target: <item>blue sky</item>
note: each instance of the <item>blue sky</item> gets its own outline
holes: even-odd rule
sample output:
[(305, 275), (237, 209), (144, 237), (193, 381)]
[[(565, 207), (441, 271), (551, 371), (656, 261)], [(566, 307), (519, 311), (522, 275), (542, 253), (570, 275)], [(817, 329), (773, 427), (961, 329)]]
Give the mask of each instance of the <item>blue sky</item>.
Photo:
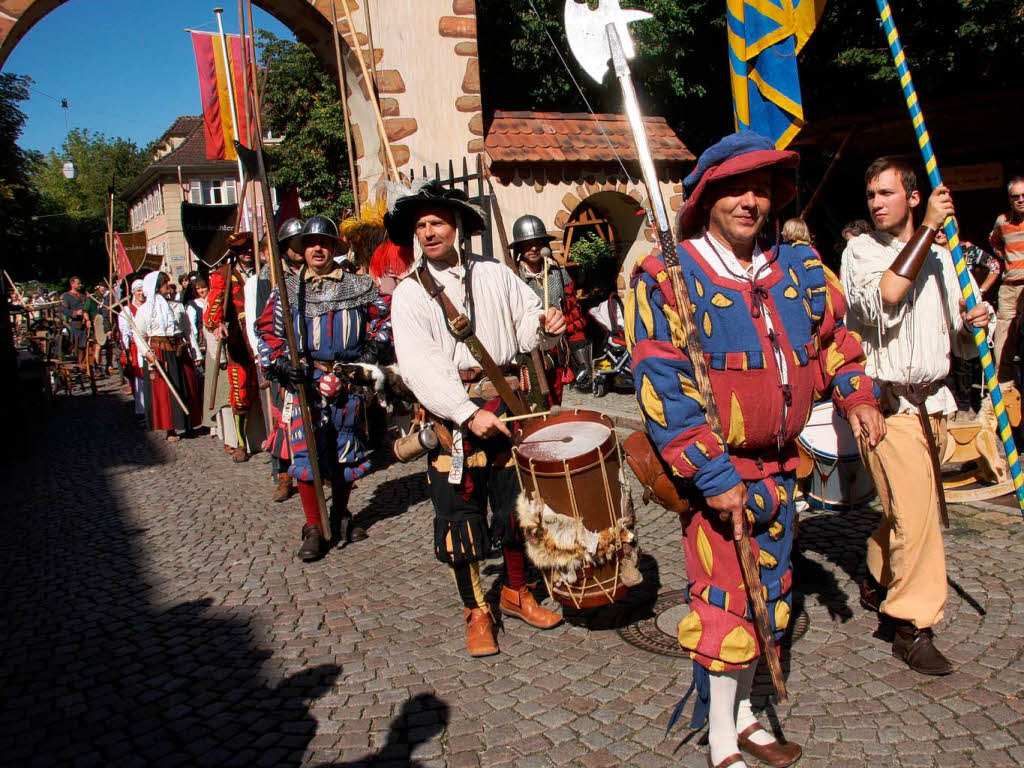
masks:
[[(6, 72), (29, 75), (35, 82), (31, 99), (20, 104), (28, 117), (20, 146), (45, 152), (63, 145), (66, 121), (58, 99), (69, 99), (68, 125), (133, 140), (141, 147), (164, 132), (178, 115), (201, 113), (193, 48), (185, 28), (216, 30), (216, 20), (212, 10), (217, 1), (177, 0), (72, 0), (56, 8), (33, 27), (12, 52), (2, 69)], [(273, 17), (254, 6), (254, 25), (293, 40), (295, 35)], [(222, 3), (225, 32), (238, 32), (237, 3)]]

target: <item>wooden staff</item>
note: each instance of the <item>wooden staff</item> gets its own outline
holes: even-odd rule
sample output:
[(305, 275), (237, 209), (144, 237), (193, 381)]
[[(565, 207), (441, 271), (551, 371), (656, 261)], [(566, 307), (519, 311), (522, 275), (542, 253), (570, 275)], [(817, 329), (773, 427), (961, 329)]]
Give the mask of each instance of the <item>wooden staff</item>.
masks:
[(15, 284), (7, 272), (3, 270), (4, 275), (11, 287), (17, 296), (19, 301), (23, 303), (24, 298)]
[[(379, 105), (374, 91), (370, 99), (387, 162), (388, 168), (393, 181), (399, 181), (399, 177), (396, 164), (383, 121)], [(352, 49), (356, 55), (363, 78), (367, 85), (369, 91), (373, 82), (368, 71), (357, 37), (357, 33), (351, 15), (347, 0), (343, 0), (343, 7), (348, 25), (353, 41)]]
[[(164, 380), (173, 396), (183, 411), (186, 416), (190, 415), (189, 409), (172, 383), (163, 367), (156, 358), (154, 353), (154, 359), (151, 363)], [(148, 342), (139, 329), (130, 311), (123, 313), (131, 327), (135, 338), (141, 353), (144, 358), (152, 352)]]
[(338, 25), (335, 0), (330, 1), (333, 24), (336, 64), (338, 72), (339, 92), (342, 104), (346, 135), (346, 142), (355, 213), (358, 215), (360, 210), (360, 199), (352, 133), (351, 120), (348, 106), (347, 87), (347, 71), (341, 54), (340, 45), (341, 34)]
[[(252, 107), (255, 103), (252, 92), (255, 87), (255, 82), (250, 83), (249, 48), (245, 33), (246, 27), (243, 0), (238, 0), (237, 4), (239, 19), (240, 40), (242, 53), (242, 58), (244, 101), (247, 138), (251, 144), (254, 127)], [(254, 257), (254, 266), (255, 274), (259, 274), (261, 267), (260, 249), (258, 231), (258, 219), (254, 204), (252, 234)], [(247, 178), (245, 186), (247, 191), (256, 182), (251, 178)], [(267, 211), (264, 210), (264, 227), (267, 228)]]
[(812, 196), (800, 214), (800, 219), (806, 219), (809, 213), (814, 206), (826, 184), (838, 163), (841, 156), (848, 143), (856, 132), (856, 128), (853, 128), (848, 131), (830, 162), (819, 183), (812, 194)]

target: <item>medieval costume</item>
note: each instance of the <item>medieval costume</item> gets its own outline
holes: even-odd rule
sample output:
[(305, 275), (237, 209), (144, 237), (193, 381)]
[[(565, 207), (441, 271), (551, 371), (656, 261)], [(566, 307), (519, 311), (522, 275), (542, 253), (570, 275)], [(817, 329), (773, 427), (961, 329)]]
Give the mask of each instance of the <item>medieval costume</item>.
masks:
[(185, 413), (171, 393), (167, 383), (154, 368), (144, 377), (148, 427), (152, 430), (167, 430), (169, 439), (176, 438), (175, 432), (189, 432), (201, 423), (202, 401), (192, 353), (191, 327), (180, 303), (167, 301), (159, 291), (160, 279), (168, 280), (166, 273), (152, 271), (143, 279), (143, 289), (146, 300), (134, 317), (140, 334), (144, 337), (157, 361), (165, 371), (172, 386), (188, 407), (189, 413)]
[[(288, 472), (291, 461), (289, 437), (289, 421), (294, 407), (298, 407), (293, 393), (284, 388), (276, 379), (270, 378), (267, 402), (269, 406), (267, 436), (262, 448), (270, 454), (272, 472), (277, 484), (271, 495), (271, 500), (278, 503), (284, 502), (295, 493), (294, 482)], [(245, 288), (246, 316), (253, 318), (253, 322), (248, 324), (246, 329), (250, 336), (250, 344), (254, 350), (260, 349), (256, 325), (267, 305), (272, 291), (270, 263), (264, 265), (259, 274), (248, 279)], [(282, 258), (283, 273), (298, 274), (301, 262), (301, 246), (299, 242), (303, 221), (291, 217), (283, 223), (277, 232), (279, 251)], [(290, 257), (293, 253), (299, 256), (295, 263)]]
[[(289, 273), (284, 277), (291, 317), (284, 317), (279, 288), (274, 289), (257, 324), (260, 364), (264, 371), (291, 392), (311, 382), (309, 402), (314, 435), (306, 435), (297, 401), (290, 407), (288, 417), (291, 460), (288, 472), (297, 482), (306, 521), (302, 531), (303, 544), (299, 558), (308, 561), (320, 556), (323, 547), (320, 514), (310, 461), (310, 451), (316, 449), (321, 476), (332, 483), (332, 540), (357, 540), (367, 535), (353, 524), (347, 504), (352, 484), (370, 470), (363, 416), (363, 397), (343, 383), (334, 372), (335, 362), (374, 362), (366, 352), (367, 308), (377, 296), (370, 277), (347, 274), (339, 265), (323, 275), (305, 266), (297, 274)], [(338, 232), (330, 220), (316, 215), (303, 226), (302, 237), (326, 237), (336, 242)], [(293, 323), (301, 363), (297, 368), (291, 365), (285, 323)]]
[(250, 452), (248, 448), (248, 417), (257, 397), (258, 380), (254, 354), (244, 329), (246, 321), (244, 297), (244, 283), (252, 273), (252, 267), (243, 264), (235, 250), (251, 249), (251, 232), (238, 232), (228, 238), (229, 256), (222, 265), (210, 273), (207, 303), (203, 318), (206, 329), (217, 334), (223, 327), (227, 333), (222, 345), (228, 360), (226, 371), (230, 406), (234, 420), (238, 443), (231, 452), (232, 458), (236, 463), (247, 462)]
[(87, 295), (81, 290), (70, 290), (64, 293), (60, 298), (62, 313), (70, 331), (70, 349), (76, 356), (79, 362), (83, 362), (89, 335), (86, 313), (86, 303)]
[(828, 396), (843, 415), (859, 405), (874, 405), (873, 382), (864, 374), (860, 344), (843, 324), (845, 303), (838, 284), (811, 247), (753, 242), (749, 265), (743, 266), (731, 247), (708, 231), (708, 197), (714, 205), (718, 187), (709, 192), (708, 184), (742, 176), (773, 168), (774, 189), (767, 202), (776, 209), (792, 198), (793, 182), (778, 171), (798, 163), (796, 152), (776, 151), (770, 141), (748, 130), (728, 136), (704, 152), (684, 184), (688, 200), (680, 215), (678, 257), (689, 294), (722, 423), (725, 443), (710, 428), (681, 331), (675, 295), (660, 251), (643, 260), (633, 274), (625, 312), (626, 341), (630, 349), (638, 403), (651, 440), (673, 472), (687, 482), (692, 515), (683, 521), (690, 612), (678, 624), (678, 640), (693, 660), (697, 698), (690, 726), (699, 728), (710, 718), (710, 766), (743, 765), (739, 748), (778, 766), (791, 764), (801, 755), (798, 744), (780, 744), (763, 731), (750, 710), (749, 695), (760, 647), (733, 541), (733, 530), (705, 500), (739, 490), (751, 532), (751, 546), (757, 560), (772, 630), (779, 639), (789, 623), (792, 603), (790, 555), (793, 538), (795, 468), (798, 462), (796, 442), (816, 399)]
[(552, 404), (560, 404), (563, 385), (574, 382), (579, 375), (581, 387), (589, 383), (590, 369), (589, 343), (586, 337), (586, 323), (577, 299), (575, 285), (565, 268), (556, 262), (551, 255), (548, 243), (555, 238), (548, 234), (539, 218), (532, 215), (524, 215), (513, 223), (511, 247), (514, 253), (520, 277), (537, 295), (543, 306), (545, 299), (544, 290), (547, 285), (547, 305), (559, 309), (566, 319), (566, 330), (564, 337), (568, 347), (556, 350), (554, 364), (548, 375)]
[[(873, 452), (860, 447), (863, 460), (869, 469), (882, 505), (883, 517), (867, 544), (867, 578), (861, 586), (862, 605), (877, 612), (896, 634), (892, 652), (919, 673), (937, 675), (952, 673), (953, 667), (933, 644), (933, 627), (942, 620), (947, 596), (946, 567), (940, 519), (945, 510), (941, 478), (933, 469), (932, 453), (940, 463), (946, 444), (946, 419), (956, 412), (956, 401), (944, 382), (949, 372), (951, 353), (967, 359), (978, 355), (961, 314), (960, 301), (962, 295), (949, 251), (933, 244), (935, 231), (923, 224), (906, 244), (882, 229), (850, 239), (842, 256), (841, 278), (850, 306), (849, 327), (861, 336), (869, 373), (881, 386), (887, 438)], [(902, 300), (890, 304), (883, 299), (881, 283), (887, 272), (911, 281)]]
[(131, 283), (131, 299), (118, 316), (119, 337), (122, 349), (121, 362), (123, 373), (129, 384), (133, 396), (135, 415), (142, 416), (146, 415), (145, 398), (145, 386), (143, 378), (146, 374), (146, 362), (142, 356), (130, 323), (125, 315), (127, 312), (134, 320), (145, 300), (143, 280), (139, 279)]
[[(473, 657), (498, 653), (493, 620), (481, 586), (478, 562), (488, 556), (494, 541), (503, 548), (505, 568), (500, 610), (545, 630), (560, 623), (562, 617), (539, 606), (526, 586), (523, 538), (514, 514), (519, 490), (511, 455), (511, 440), (501, 434), (481, 439), (469, 426), (480, 410), (500, 415), (509, 411), (462, 338), (455, 337), (440, 303), (440, 290), (455, 309), (469, 318), (473, 333), (499, 368), (516, 376), (515, 357), (539, 345), (546, 350), (558, 345), (560, 337), (541, 333), (542, 308), (538, 297), (504, 265), (453, 249), (435, 258), (424, 257), (415, 270), (399, 284), (393, 296), (392, 318), (398, 364), (405, 382), (424, 408), (434, 417), (440, 445), (428, 453), (427, 473), (434, 510), (434, 549), (436, 558), (450, 567), (464, 606), (467, 647)], [(483, 214), (459, 191), (445, 189), (433, 181), (414, 193), (398, 199), (386, 220), (392, 242), (410, 246), (420, 211), (448, 211), (458, 234), (472, 235), (485, 229)], [(491, 523), (486, 520), (488, 502), (492, 513)]]

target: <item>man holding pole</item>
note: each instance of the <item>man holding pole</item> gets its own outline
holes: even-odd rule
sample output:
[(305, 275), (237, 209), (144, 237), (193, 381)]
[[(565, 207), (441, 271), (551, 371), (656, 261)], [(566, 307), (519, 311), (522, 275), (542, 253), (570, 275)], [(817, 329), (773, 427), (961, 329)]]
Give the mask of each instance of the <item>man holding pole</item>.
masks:
[[(488, 556), (493, 540), (503, 548), (505, 572), (499, 607), (503, 614), (518, 618), (541, 630), (560, 625), (562, 617), (539, 606), (526, 585), (524, 544), (514, 513), (519, 491), (515, 470), (511, 463), (511, 435), (500, 415), (525, 412), (513, 388), (516, 380), (515, 356), (539, 346), (546, 350), (557, 345), (565, 329), (565, 317), (553, 306), (544, 314), (539, 298), (505, 265), (460, 252), (457, 246), (460, 234), (468, 237), (486, 229), (483, 211), (469, 203), (463, 191), (446, 189), (436, 180), (397, 200), (384, 219), (392, 243), (410, 247), (415, 236), (425, 257), (396, 288), (391, 305), (396, 357), (405, 383), (433, 418), (440, 444), (428, 454), (428, 479), (434, 510), (434, 555), (451, 570), (461, 600), (468, 653), (475, 657), (498, 654), (495, 624), (481, 584), (478, 562)], [(452, 315), (462, 316), (467, 324), (453, 325)], [(492, 511), (492, 523), (487, 522), (488, 500)], [(454, 330), (468, 324), (468, 335)]]
[[(301, 228), (300, 239), (305, 264), (297, 275), (290, 270), (283, 275), (290, 317), (284, 317), (280, 286), (274, 289), (256, 325), (261, 368), (291, 393), (312, 383), (313, 396), (310, 400), (312, 434), (307, 433), (299, 408), (291, 407), (289, 431), (291, 463), (287, 471), (297, 482), (306, 522), (301, 531), (302, 542), (297, 555), (303, 562), (319, 559), (327, 550), (310, 455), (314, 452), (324, 479), (332, 483), (332, 498), (330, 516), (331, 538), (341, 544), (366, 539), (366, 531), (355, 524), (347, 505), (353, 483), (371, 469), (364, 425), (362, 395), (350, 388), (335, 372), (335, 363), (375, 363), (366, 355), (367, 307), (377, 296), (370, 277), (348, 274), (333, 261), (338, 241), (337, 227), (330, 219), (315, 215)], [(286, 322), (293, 325), (300, 363), (291, 364)]]
[(801, 756), (800, 745), (780, 742), (760, 725), (750, 707), (750, 691), (762, 644), (756, 632), (734, 541), (748, 528), (774, 638), (779, 639), (790, 621), (792, 577), (790, 559), (793, 536), (796, 442), (815, 399), (829, 395), (834, 405), (873, 446), (884, 437), (884, 424), (858, 341), (843, 325), (845, 302), (839, 286), (810, 246), (786, 244), (758, 239), (769, 214), (792, 199), (796, 187), (790, 173), (800, 160), (796, 152), (776, 150), (770, 140), (748, 130), (727, 136), (704, 152), (684, 184), (688, 202), (679, 214), (677, 255), (706, 359), (723, 431), (721, 440), (710, 425), (686, 345), (678, 343), (682, 333), (675, 295), (661, 252), (647, 257), (633, 274), (624, 321), (640, 410), (652, 442), (674, 474), (689, 481), (690, 516), (683, 520), (690, 612), (678, 625), (678, 640), (693, 660), (696, 702), (690, 726), (697, 728), (709, 721), (709, 767), (742, 766), (741, 750), (773, 766), (789, 766)]
[(245, 330), (246, 317), (244, 294), (245, 281), (253, 274), (255, 257), (251, 232), (237, 232), (227, 239), (228, 253), (223, 265), (210, 273), (206, 309), (204, 313), (204, 325), (215, 337), (222, 339), (228, 358), (227, 370), (229, 402), (235, 422), (238, 444), (231, 452), (233, 461), (240, 464), (249, 460), (247, 437), (249, 413), (256, 399), (258, 383), (254, 354)]
[(951, 352), (967, 359), (978, 355), (969, 335), (974, 327), (986, 327), (995, 316), (987, 302), (967, 311), (948, 250), (932, 245), (937, 231), (955, 209), (948, 188), (938, 185), (930, 195), (921, 225), (915, 229), (912, 214), (922, 201), (914, 171), (903, 160), (882, 157), (870, 165), (865, 175), (867, 203), (876, 231), (851, 238), (842, 256), (841, 278), (849, 300), (849, 327), (861, 336), (867, 360), (867, 372), (881, 385), (887, 437), (879, 447), (867, 446), (861, 438), (861, 456), (872, 474), (883, 508), (883, 518), (867, 544), (867, 575), (861, 586), (861, 605), (879, 613), (886, 629), (894, 635), (892, 653), (922, 675), (946, 675), (954, 668), (933, 643), (933, 628), (943, 617), (947, 587), (941, 524), (948, 527), (940, 468), (946, 437), (946, 418), (956, 411), (955, 399), (943, 382), (949, 372)]

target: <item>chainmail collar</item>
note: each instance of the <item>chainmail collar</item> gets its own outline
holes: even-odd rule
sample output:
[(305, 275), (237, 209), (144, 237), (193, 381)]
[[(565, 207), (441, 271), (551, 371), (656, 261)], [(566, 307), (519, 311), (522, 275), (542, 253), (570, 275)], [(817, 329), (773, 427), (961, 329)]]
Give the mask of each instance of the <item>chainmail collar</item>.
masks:
[(340, 280), (331, 275), (322, 277), (317, 283), (304, 279), (307, 270), (303, 268), (298, 275), (289, 272), (285, 276), (289, 305), (299, 309), (300, 283), (302, 284), (302, 309), (305, 317), (313, 318), (331, 311), (345, 310), (370, 305), (379, 295), (371, 277), (365, 275), (343, 274)]
[[(549, 261), (548, 266), (548, 302), (550, 306), (561, 309), (563, 300), (565, 296), (565, 277), (564, 270), (558, 264)], [(524, 261), (519, 264), (519, 276), (533, 291), (543, 303), (544, 299), (543, 280), (543, 271), (536, 273), (529, 270)]]

